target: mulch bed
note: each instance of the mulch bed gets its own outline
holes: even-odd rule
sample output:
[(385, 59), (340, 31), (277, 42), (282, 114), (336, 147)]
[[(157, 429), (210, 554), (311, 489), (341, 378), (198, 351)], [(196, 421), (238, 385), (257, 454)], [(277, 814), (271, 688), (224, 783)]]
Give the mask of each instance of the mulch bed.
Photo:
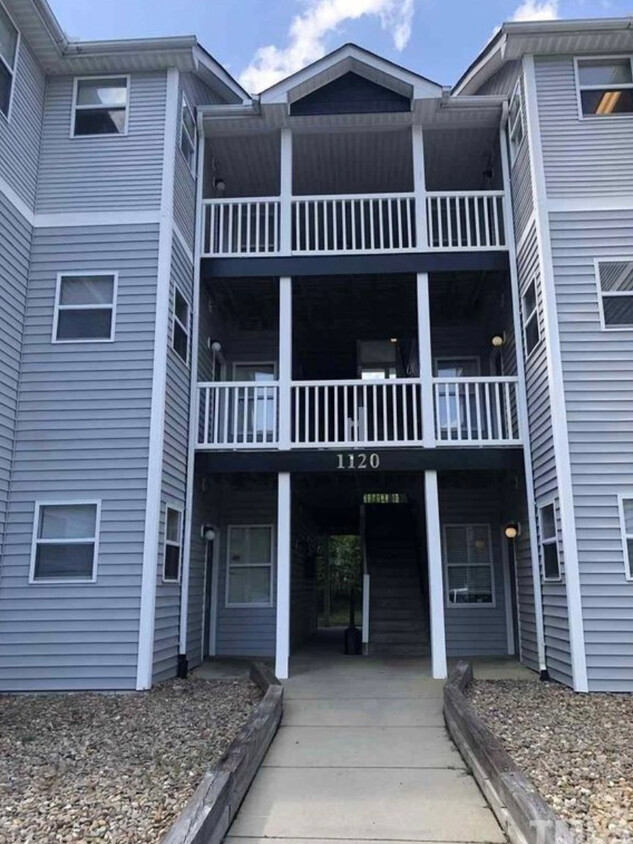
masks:
[(157, 843), (193, 793), (203, 774), (223, 753), (262, 696), (259, 687), (247, 680), (207, 681), (194, 678), (166, 682), (145, 693), (114, 695), (89, 694), (0, 696), (0, 844), (75, 844), (101, 842), (109, 844)]
[(578, 694), (558, 684), (523, 681), (475, 681), (466, 691), (471, 703), (557, 814), (568, 822), (579, 842), (586, 844), (616, 844), (633, 842), (633, 695), (615, 694)]

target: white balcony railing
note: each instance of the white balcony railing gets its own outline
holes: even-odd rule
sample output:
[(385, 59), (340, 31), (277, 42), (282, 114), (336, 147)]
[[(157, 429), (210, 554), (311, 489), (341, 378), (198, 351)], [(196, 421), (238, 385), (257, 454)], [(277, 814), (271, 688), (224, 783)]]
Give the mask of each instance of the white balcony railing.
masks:
[(292, 386), (292, 444), (303, 448), (328, 446), (357, 447), (368, 446), (419, 445), (422, 441), (421, 384), (419, 379), (396, 379), (392, 380), (374, 380), (295, 382)]
[(506, 241), (503, 218), (503, 190), (490, 192), (436, 192), (427, 194), (427, 219), (429, 248), (435, 250), (475, 250), (506, 249)]
[(487, 378), (434, 378), (435, 437), (438, 445), (453, 444), (464, 444), (508, 445), (520, 443), (520, 437), (517, 413), (517, 399), (518, 379), (513, 377), (491, 377)]
[[(299, 448), (420, 446), (422, 442), (422, 385), (420, 379), (387, 380), (294, 381), (290, 388), (290, 448)], [(433, 379), (435, 438), (436, 446), (473, 445), (490, 446), (517, 445), (521, 443), (517, 413), (518, 379), (510, 377)], [(204, 449), (275, 449), (279, 447), (279, 383), (219, 382), (199, 384), (199, 418), (198, 447)]]
[[(279, 197), (203, 200), (203, 257), (221, 256), (244, 257), (281, 254), (282, 222), (288, 222), (291, 255), (321, 255), (399, 253), (425, 249), (450, 251), (506, 249), (506, 241), (503, 220), (503, 191), (486, 192), (447, 192), (426, 194), (428, 247), (416, 228), (415, 198), (413, 193), (317, 196), (296, 197), (284, 208)], [(290, 215), (290, 220), (282, 219), (282, 215)]]

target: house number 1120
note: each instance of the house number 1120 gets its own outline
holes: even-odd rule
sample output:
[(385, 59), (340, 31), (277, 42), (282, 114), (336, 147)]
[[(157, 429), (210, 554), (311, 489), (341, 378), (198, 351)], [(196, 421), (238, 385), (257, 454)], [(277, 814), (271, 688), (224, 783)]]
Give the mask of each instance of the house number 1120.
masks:
[(364, 453), (351, 453), (343, 454), (341, 453), (337, 455), (337, 469), (342, 470), (361, 470), (369, 468), (377, 470), (380, 466), (380, 458), (379, 454), (375, 453), (368, 454)]

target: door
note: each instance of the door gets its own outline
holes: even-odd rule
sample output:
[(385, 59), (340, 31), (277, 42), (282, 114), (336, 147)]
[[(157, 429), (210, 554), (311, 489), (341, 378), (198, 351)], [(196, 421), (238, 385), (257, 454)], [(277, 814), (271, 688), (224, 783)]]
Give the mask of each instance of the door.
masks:
[(236, 409), (237, 413), (237, 423), (235, 428), (238, 441), (255, 442), (273, 441), (276, 422), (275, 415), (276, 398), (272, 389), (263, 389), (267, 383), (276, 382), (276, 364), (270, 362), (256, 363), (234, 363), (234, 381), (245, 382), (262, 385), (262, 389), (258, 388), (238, 390)]
[[(440, 384), (436, 393), (439, 404), (439, 435), (441, 439), (454, 438), (456, 429), (460, 426), (462, 437), (469, 439), (477, 425), (476, 404), (477, 404), (476, 393), (477, 385), (469, 385), (468, 393), (455, 384)], [(459, 358), (436, 358), (434, 362), (434, 375), (439, 378), (454, 379), (476, 377), (480, 375), (480, 362), (478, 357), (469, 357)], [(468, 430), (468, 419), (472, 430)]]

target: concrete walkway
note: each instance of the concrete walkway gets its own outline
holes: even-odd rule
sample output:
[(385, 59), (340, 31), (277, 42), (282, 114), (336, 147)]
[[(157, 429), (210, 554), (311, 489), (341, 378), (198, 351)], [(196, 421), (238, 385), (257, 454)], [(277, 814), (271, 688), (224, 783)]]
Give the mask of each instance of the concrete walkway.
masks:
[(248, 844), (271, 839), (287, 842), (308, 839), (313, 841), (466, 842), (505, 842), (502, 832), (444, 728), (441, 705), (442, 683), (431, 679), (427, 660), (381, 660), (312, 652), (293, 659), (290, 680), (285, 683), (285, 712), (279, 731), (228, 834), (227, 844)]

